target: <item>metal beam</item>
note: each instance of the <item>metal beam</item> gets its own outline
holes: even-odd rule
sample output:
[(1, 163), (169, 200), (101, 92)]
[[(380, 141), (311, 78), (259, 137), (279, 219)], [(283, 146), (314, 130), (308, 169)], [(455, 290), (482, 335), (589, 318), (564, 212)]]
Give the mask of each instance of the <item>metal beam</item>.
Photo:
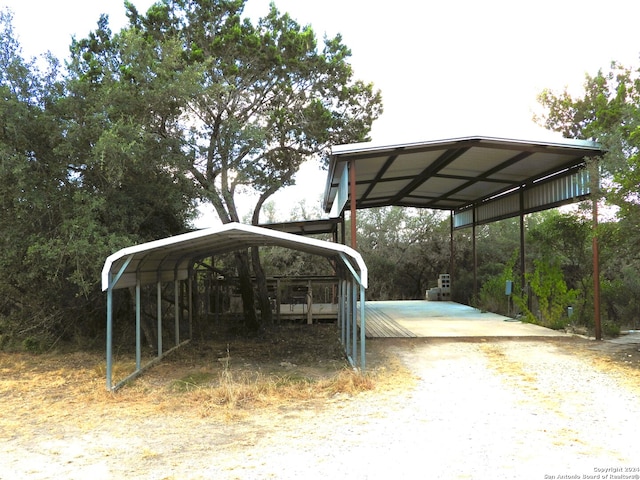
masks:
[(406, 186), (392, 198), (390, 199), (389, 204), (393, 205), (407, 195), (412, 192), (421, 185), (428, 179), (451, 163), (470, 149), (470, 147), (463, 147), (461, 148), (454, 148), (447, 150), (436, 160), (418, 175)]
[(369, 184), (369, 186), (363, 194), (360, 200), (365, 200), (371, 192), (377, 183), (382, 181), (384, 175), (398, 157), (398, 153), (395, 153), (388, 158), (378, 172), (375, 177)]

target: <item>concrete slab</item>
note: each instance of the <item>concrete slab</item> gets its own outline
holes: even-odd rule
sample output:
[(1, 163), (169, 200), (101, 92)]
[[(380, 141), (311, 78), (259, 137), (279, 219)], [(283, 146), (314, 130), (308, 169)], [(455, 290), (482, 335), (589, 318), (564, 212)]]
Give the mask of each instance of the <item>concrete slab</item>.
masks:
[(619, 337), (608, 340), (609, 342), (622, 345), (640, 344), (640, 331), (632, 330), (633, 331), (623, 332)]
[[(413, 300), (411, 301), (396, 301), (366, 302), (367, 311), (373, 310), (379, 315), (367, 315), (367, 323), (371, 322), (375, 323), (380, 315), (386, 318), (386, 322), (395, 322), (403, 329), (407, 330), (417, 337), (433, 337), (437, 338), (458, 337), (569, 337), (570, 335), (543, 327), (518, 321), (496, 314), (481, 311), (472, 307), (448, 301), (437, 301)], [(379, 337), (374, 328), (366, 328), (367, 336), (371, 338)]]

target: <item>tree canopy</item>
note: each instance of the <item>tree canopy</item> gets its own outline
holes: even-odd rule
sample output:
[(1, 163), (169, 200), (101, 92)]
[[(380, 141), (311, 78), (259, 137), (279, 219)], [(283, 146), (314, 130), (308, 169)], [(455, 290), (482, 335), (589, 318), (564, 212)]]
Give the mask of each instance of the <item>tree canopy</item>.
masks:
[[(119, 32), (111, 32), (107, 16), (99, 18), (95, 30), (72, 42), (66, 65), (51, 57), (24, 59), (7, 10), (0, 10), (0, 215), (0, 347), (18, 337), (29, 348), (38, 349), (65, 338), (94, 339), (102, 332), (104, 300), (98, 281), (105, 257), (123, 247), (189, 230), (198, 202), (211, 202), (221, 222), (246, 221), (258, 224), (261, 213), (273, 214), (270, 198), (278, 189), (292, 184), (301, 163), (310, 159), (325, 163), (329, 146), (368, 140), (369, 129), (382, 110), (381, 95), (372, 84), (355, 79), (349, 60), (351, 53), (339, 35), (319, 41), (312, 27), (301, 25), (272, 5), (264, 17), (253, 22), (243, 15), (246, 0), (160, 0), (143, 13), (125, 1), (129, 23)], [(546, 90), (538, 97), (547, 113), (538, 121), (570, 138), (597, 139), (608, 151), (600, 164), (605, 199), (617, 208), (616, 220), (601, 224), (603, 300), (608, 320), (618, 326), (635, 321), (640, 314), (638, 245), (640, 241), (640, 70), (613, 64), (610, 69), (586, 78), (582, 96)], [(480, 298), (472, 298), (473, 256), (468, 232), (456, 232), (455, 259), (450, 260), (449, 223), (435, 211), (388, 208), (365, 211), (359, 216), (358, 243), (371, 272), (370, 299), (423, 298), (426, 289), (453, 266), (454, 300), (502, 304), (504, 279), (517, 274), (515, 259), (519, 247), (517, 225), (510, 220), (477, 228)], [(585, 259), (590, 257), (590, 230), (580, 213), (530, 215), (526, 277), (545, 319), (553, 324), (571, 301), (583, 323), (589, 324), (591, 274)], [(247, 327), (257, 328), (251, 275), (264, 280), (263, 260), (270, 271), (327, 273), (328, 264), (315, 264), (313, 258), (275, 250), (235, 254), (235, 272), (241, 279)], [(251, 193), (255, 199), (250, 218), (240, 218), (239, 201)], [(265, 290), (261, 289), (259, 311), (270, 312)], [(300, 202), (297, 215), (305, 218), (308, 208)], [(116, 308), (128, 309), (126, 298)]]
[[(106, 256), (125, 246), (184, 232), (194, 217), (197, 201), (211, 202), (222, 222), (241, 221), (236, 201), (250, 191), (259, 194), (251, 221), (257, 224), (262, 205), (277, 189), (290, 184), (301, 162), (313, 158), (322, 159), (329, 144), (365, 140), (372, 123), (381, 111), (381, 97), (372, 85), (353, 79), (348, 50), (339, 36), (326, 38), (320, 48), (311, 26), (302, 26), (272, 5), (267, 15), (254, 24), (243, 16), (244, 0), (161, 0), (143, 14), (125, 1), (129, 24), (119, 32), (112, 32), (104, 15), (86, 38), (74, 39), (70, 47), (71, 57), (63, 68), (55, 58), (24, 60), (11, 25), (11, 13), (0, 11), (0, 90), (4, 98), (0, 111), (0, 195), (2, 228), (0, 326), (2, 338), (40, 334), (49, 344), (72, 330), (100, 331), (104, 304), (99, 287), (99, 272)], [(248, 280), (250, 263), (247, 253), (238, 256), (238, 272)], [(254, 256), (254, 271), (260, 272), (259, 257)], [(247, 298), (250, 311), (253, 307), (253, 298)]]
[[(286, 13), (281, 14), (273, 3), (267, 15), (255, 24), (242, 16), (245, 0), (158, 1), (146, 14), (139, 13), (132, 4), (126, 3), (130, 25), (114, 40), (121, 44), (119, 68), (128, 82), (144, 91), (160, 91), (159, 102), (150, 102), (164, 134), (175, 139), (185, 156), (174, 164), (192, 179), (200, 197), (212, 203), (222, 222), (240, 221), (236, 199), (250, 189), (259, 193), (251, 222), (258, 224), (260, 210), (265, 201), (279, 189), (292, 183), (294, 175), (303, 161), (324, 153), (329, 145), (365, 140), (373, 122), (381, 112), (381, 95), (369, 84), (355, 80), (348, 60), (351, 53), (340, 37), (326, 38), (320, 49), (311, 26), (301, 26)], [(89, 48), (82, 53), (87, 65), (100, 60)]]
[(105, 257), (124, 246), (184, 231), (194, 212), (193, 197), (173, 172), (158, 164), (154, 159), (171, 151), (171, 145), (160, 143), (139, 121), (141, 108), (134, 101), (134, 95), (124, 98), (123, 88), (116, 88), (112, 76), (106, 75), (94, 84), (75, 78), (72, 64), (65, 73), (55, 58), (25, 60), (13, 33), (10, 14), (4, 10), (0, 14), (0, 88), (4, 99), (0, 110), (0, 151), (3, 159), (0, 168), (1, 235), (0, 269), (2, 276), (0, 283), (0, 335), (4, 338), (34, 338), (34, 344), (45, 344), (74, 336), (91, 335), (102, 321), (104, 303), (99, 286), (100, 270)]
[(567, 89), (559, 93), (544, 89), (538, 99), (547, 112), (538, 120), (548, 129), (562, 133), (566, 138), (592, 139), (598, 141), (606, 150), (605, 156), (601, 159), (600, 166), (605, 177), (606, 197), (608, 201), (621, 209), (620, 218), (636, 216), (640, 199), (640, 70), (626, 67), (614, 62), (607, 71), (601, 70), (595, 75), (587, 75), (583, 87), (584, 93), (582, 97), (570, 94)]

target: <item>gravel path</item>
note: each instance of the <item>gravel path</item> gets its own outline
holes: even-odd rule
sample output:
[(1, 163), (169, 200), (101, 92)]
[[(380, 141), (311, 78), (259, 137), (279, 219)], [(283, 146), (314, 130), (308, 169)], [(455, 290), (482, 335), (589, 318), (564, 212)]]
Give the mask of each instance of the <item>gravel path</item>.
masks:
[[(407, 365), (418, 380), (408, 389), (364, 393), (354, 398), (334, 398), (327, 404), (314, 404), (305, 409), (286, 409), (262, 413), (240, 421), (221, 424), (193, 417), (185, 418), (169, 413), (163, 418), (136, 419), (128, 417), (105, 419), (89, 432), (68, 431), (65, 435), (48, 436), (45, 429), (28, 440), (0, 442), (0, 479), (90, 478), (94, 480), (120, 478), (171, 479), (475, 479), (640, 478), (640, 455), (637, 443), (640, 414), (640, 393), (627, 379), (614, 372), (605, 371), (589, 356), (584, 356), (569, 342), (546, 341), (488, 342), (472, 343), (405, 340), (372, 345), (373, 356), (377, 348), (389, 349)], [(624, 469), (614, 475), (604, 469)]]

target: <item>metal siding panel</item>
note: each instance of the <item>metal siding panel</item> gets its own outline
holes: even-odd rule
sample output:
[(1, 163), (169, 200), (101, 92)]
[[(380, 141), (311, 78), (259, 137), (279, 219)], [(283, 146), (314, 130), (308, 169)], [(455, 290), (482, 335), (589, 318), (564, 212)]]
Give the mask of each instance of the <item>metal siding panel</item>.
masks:
[(498, 218), (503, 218), (507, 216), (513, 216), (518, 214), (520, 209), (519, 204), (519, 195), (514, 193), (483, 204), (477, 208), (477, 223), (485, 223)]
[(526, 211), (537, 210), (544, 206), (557, 204), (588, 195), (590, 191), (588, 170), (581, 170), (573, 174), (553, 179), (539, 184), (525, 191), (524, 198), (524, 207)]
[(454, 213), (454, 228), (456, 229), (465, 227), (473, 225), (473, 209), (469, 209), (464, 211)]

